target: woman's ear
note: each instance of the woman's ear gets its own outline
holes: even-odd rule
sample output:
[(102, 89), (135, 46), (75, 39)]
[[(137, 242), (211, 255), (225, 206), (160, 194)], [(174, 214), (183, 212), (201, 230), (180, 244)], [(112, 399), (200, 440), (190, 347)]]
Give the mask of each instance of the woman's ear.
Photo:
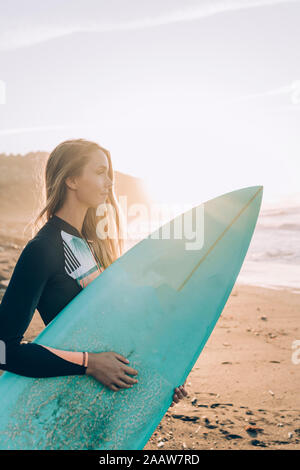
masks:
[(68, 188), (72, 190), (76, 190), (77, 188), (77, 182), (76, 177), (72, 177), (70, 176), (65, 179), (65, 183)]

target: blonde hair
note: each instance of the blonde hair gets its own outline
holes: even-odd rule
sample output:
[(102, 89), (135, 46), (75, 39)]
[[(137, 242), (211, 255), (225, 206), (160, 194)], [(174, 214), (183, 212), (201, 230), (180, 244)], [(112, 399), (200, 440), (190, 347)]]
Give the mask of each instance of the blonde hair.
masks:
[[(90, 153), (95, 150), (100, 149), (106, 154), (109, 166), (108, 175), (114, 184), (114, 174), (112, 165), (110, 152), (95, 142), (90, 141), (83, 139), (75, 139), (65, 141), (56, 146), (50, 154), (46, 163), (45, 174), (46, 196), (46, 203), (43, 209), (39, 213), (33, 223), (33, 233), (37, 232), (39, 223), (48, 221), (63, 205), (66, 197), (67, 188), (65, 184), (65, 179), (69, 176), (80, 175), (83, 168), (88, 161)], [(107, 236), (101, 240), (97, 235), (96, 230), (99, 217), (96, 214), (97, 209), (92, 207), (88, 208), (83, 224), (82, 231), (82, 235), (88, 240), (92, 242), (94, 250), (99, 261), (105, 269), (122, 254), (124, 241), (122, 237), (123, 230), (122, 223), (122, 214), (114, 192), (113, 184), (107, 197), (107, 204), (112, 205), (114, 217), (108, 217), (109, 224), (114, 224), (112, 232), (117, 236), (111, 237)], [(101, 218), (107, 217), (104, 213)]]

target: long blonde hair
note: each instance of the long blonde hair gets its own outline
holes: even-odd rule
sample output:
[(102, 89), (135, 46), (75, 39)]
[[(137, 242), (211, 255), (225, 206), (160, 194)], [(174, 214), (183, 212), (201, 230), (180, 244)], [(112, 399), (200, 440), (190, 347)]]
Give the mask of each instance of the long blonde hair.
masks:
[[(48, 221), (64, 204), (67, 192), (67, 188), (65, 184), (65, 179), (69, 176), (78, 176), (88, 161), (90, 153), (95, 150), (100, 149), (106, 154), (109, 165), (108, 175), (114, 184), (114, 174), (112, 165), (110, 152), (95, 142), (90, 141), (83, 139), (75, 139), (65, 141), (56, 146), (49, 156), (47, 161), (45, 170), (46, 202), (44, 208), (40, 211), (33, 224), (35, 233), (37, 232), (39, 223)], [(95, 253), (102, 266), (106, 268), (122, 254), (124, 241), (123, 238), (122, 214), (114, 192), (113, 184), (108, 195), (107, 204), (111, 204), (113, 210), (114, 218), (108, 217), (109, 223), (114, 223), (114, 229), (111, 231), (118, 236), (99, 239), (96, 232), (97, 225), (99, 217), (96, 214), (97, 209), (92, 207), (88, 208), (83, 224), (82, 231), (82, 235), (88, 240), (92, 242)], [(101, 218), (106, 217), (102, 213)]]

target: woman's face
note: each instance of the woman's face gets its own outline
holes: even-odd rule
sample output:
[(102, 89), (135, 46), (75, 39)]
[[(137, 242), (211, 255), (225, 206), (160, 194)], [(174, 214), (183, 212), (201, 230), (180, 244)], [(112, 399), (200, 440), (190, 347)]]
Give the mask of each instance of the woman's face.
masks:
[(82, 174), (78, 177), (76, 177), (76, 194), (79, 201), (87, 205), (87, 207), (92, 207), (97, 208), (99, 204), (103, 203), (107, 200), (108, 193), (112, 186), (112, 182), (108, 174), (109, 168), (108, 159), (105, 153), (100, 148), (91, 152), (88, 163), (83, 167)]

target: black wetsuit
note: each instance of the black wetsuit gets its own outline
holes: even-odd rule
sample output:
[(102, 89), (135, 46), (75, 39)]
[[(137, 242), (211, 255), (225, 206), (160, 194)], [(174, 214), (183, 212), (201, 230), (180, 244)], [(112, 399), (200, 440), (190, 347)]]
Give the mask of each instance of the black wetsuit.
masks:
[(0, 369), (31, 377), (46, 377), (85, 374), (86, 370), (85, 366), (74, 363), (55, 354), (42, 345), (30, 342), (26, 344), (21, 342), (36, 309), (38, 310), (45, 325), (49, 324), (62, 309), (91, 281), (100, 274), (103, 270), (91, 247), (77, 229), (58, 216), (54, 215), (46, 222), (33, 239), (26, 244), (16, 264), (11, 278), (0, 305), (0, 340), (4, 341), (6, 354), (5, 363), (0, 363)]

